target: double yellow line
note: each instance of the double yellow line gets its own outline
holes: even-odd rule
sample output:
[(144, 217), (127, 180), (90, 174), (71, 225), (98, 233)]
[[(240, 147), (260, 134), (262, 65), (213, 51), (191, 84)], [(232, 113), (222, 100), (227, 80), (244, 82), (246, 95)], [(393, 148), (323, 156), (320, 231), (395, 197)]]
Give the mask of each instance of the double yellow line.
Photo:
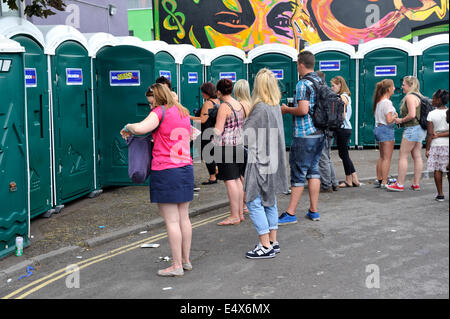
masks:
[[(78, 271), (92, 265), (138, 248), (145, 243), (152, 243), (167, 237), (167, 231), (153, 236), (121, 247), (100, 255), (87, 259), (75, 264), (77, 267), (71, 268), (71, 271), (67, 271), (65, 267), (33, 282), (1, 298), (2, 299), (22, 299), (37, 291), (58, 280), (67, 276), (76, 270)], [(201, 220), (192, 224), (193, 229), (219, 220), (229, 215), (229, 212), (218, 215)]]

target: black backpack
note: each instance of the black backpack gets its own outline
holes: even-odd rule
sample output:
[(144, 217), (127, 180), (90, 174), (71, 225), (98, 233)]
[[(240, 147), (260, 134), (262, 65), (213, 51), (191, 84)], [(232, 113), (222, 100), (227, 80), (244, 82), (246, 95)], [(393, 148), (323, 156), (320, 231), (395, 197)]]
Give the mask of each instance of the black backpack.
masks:
[(203, 124), (204, 129), (214, 127), (216, 123), (217, 116), (219, 107), (219, 104), (213, 103), (213, 107), (208, 110), (208, 117), (207, 121)]
[(429, 112), (433, 110), (435, 108), (432, 104), (432, 100), (429, 98), (424, 96), (420, 96), (420, 95), (413, 92), (412, 94), (413, 94), (419, 98), (421, 103), (420, 108), (420, 116), (419, 123), (422, 128), (422, 129), (427, 130), (427, 126), (428, 124), (427, 119)]
[(311, 108), (309, 113), (312, 118), (315, 128), (320, 130), (331, 131), (341, 128), (345, 119), (344, 114), (345, 104), (341, 97), (337, 94), (324, 82), (318, 82), (309, 76), (303, 78), (312, 81), (316, 95), (316, 101), (313, 114), (311, 112)]

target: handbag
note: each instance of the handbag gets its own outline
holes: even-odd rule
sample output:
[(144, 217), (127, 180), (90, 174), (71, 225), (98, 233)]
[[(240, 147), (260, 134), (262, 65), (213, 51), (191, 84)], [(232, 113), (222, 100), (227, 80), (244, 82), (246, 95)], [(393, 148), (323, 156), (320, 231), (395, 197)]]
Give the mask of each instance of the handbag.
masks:
[(134, 183), (141, 184), (145, 182), (149, 176), (151, 171), (152, 153), (154, 143), (152, 138), (152, 134), (158, 129), (162, 122), (164, 118), (165, 114), (165, 107), (161, 105), (163, 112), (161, 120), (155, 130), (148, 135), (142, 136), (133, 135), (127, 139), (128, 151), (128, 174), (130, 178)]

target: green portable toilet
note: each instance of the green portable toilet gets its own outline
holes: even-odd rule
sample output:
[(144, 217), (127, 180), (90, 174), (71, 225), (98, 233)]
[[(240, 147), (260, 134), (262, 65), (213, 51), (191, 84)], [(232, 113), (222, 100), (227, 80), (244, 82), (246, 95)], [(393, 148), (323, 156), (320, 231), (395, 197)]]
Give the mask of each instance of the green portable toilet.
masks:
[[(248, 65), (249, 73), (248, 77), (251, 90), (253, 90), (254, 80), (260, 69), (266, 68), (272, 71), (278, 79), (280, 90), (282, 94), (282, 98), (280, 104), (283, 103), (287, 104), (287, 97), (294, 97), (294, 93), (298, 80), (297, 61), (298, 53), (296, 49), (285, 45), (277, 44), (266, 44), (257, 47), (248, 52)], [(290, 147), (291, 145), (293, 134), (293, 117), (289, 114), (283, 114), (286, 147)]]
[(193, 110), (200, 107), (201, 108), (203, 104), (203, 100), (200, 89), (201, 85), (204, 83), (203, 76), (203, 70), (204, 62), (203, 57), (195, 46), (181, 44), (179, 45), (171, 45), (172, 49), (177, 53), (176, 61), (179, 68), (179, 98), (182, 105), (189, 109), (189, 110), (192, 115)]
[(163, 76), (167, 78), (171, 81), (172, 89), (178, 95), (180, 94), (179, 89), (179, 80), (177, 62), (176, 64), (177, 53), (174, 48), (163, 41), (144, 41), (144, 47), (151, 52), (154, 53), (155, 59), (155, 79), (161, 76)]
[(102, 193), (102, 176), (99, 167), (101, 162), (101, 158), (98, 146), (100, 144), (99, 137), (100, 137), (98, 115), (99, 108), (98, 107), (98, 102), (97, 85), (98, 81), (93, 82), (97, 75), (93, 73), (96, 68), (96, 57), (97, 53), (106, 48), (115, 46), (119, 44), (119, 40), (111, 34), (102, 32), (96, 33), (83, 33), (87, 41), (89, 54), (92, 60), (91, 61), (92, 70), (91, 74), (92, 88), (93, 88), (92, 93), (93, 116), (92, 120), (93, 124), (93, 134), (95, 138), (94, 147), (94, 152), (96, 155), (94, 158), (94, 191), (88, 195), (91, 197), (95, 197)]
[(104, 47), (96, 53), (94, 67), (95, 65), (94, 75), (97, 80), (96, 85), (98, 136), (98, 156), (100, 160), (99, 171), (102, 186), (115, 185), (133, 185), (128, 175), (128, 150), (127, 145), (120, 134), (121, 129), (128, 123), (140, 122), (147, 117), (150, 112), (150, 107), (146, 98), (145, 94), (149, 86), (155, 82), (155, 73), (154, 68), (155, 58), (153, 53), (144, 48), (142, 41), (129, 37), (119, 38), (119, 43), (113, 47)]
[(56, 26), (39, 26), (45, 37), (46, 51), (48, 55), (52, 95), (51, 112), (52, 119), (53, 147), (54, 204), (57, 213), (63, 208), (65, 203), (88, 194), (94, 191), (94, 162), (95, 158), (92, 116), (92, 103), (91, 92), (92, 88), (91, 77), (91, 60), (89, 56), (86, 38), (73, 27), (62, 25)]
[(26, 20), (14, 17), (6, 17), (0, 19), (0, 33), (6, 37), (16, 41), (25, 48), (24, 61), (25, 59), (25, 81), (27, 98), (28, 134), (29, 145), (30, 179), (30, 200), (31, 218), (44, 214), (47, 217), (53, 213), (52, 204), (53, 204), (52, 191), (51, 162), (50, 123), (47, 56), (44, 53), (45, 40), (42, 34), (38, 28)]
[(25, 247), (29, 244), (29, 223), (30, 217), (28, 172), (26, 106), (24, 72), (24, 59), (23, 55), (24, 49), (19, 43), (6, 38), (0, 34), (0, 164), (0, 259), (15, 251), (15, 241), (17, 236), (23, 237)]
[(212, 82), (216, 85), (219, 80), (225, 78), (231, 79), (234, 83), (241, 79), (248, 80), (247, 67), (248, 62), (244, 51), (232, 46), (223, 46), (212, 49), (205, 54), (206, 81)]
[(438, 89), (444, 89), (449, 90), (449, 34), (441, 34), (428, 37), (415, 44), (422, 51), (422, 55), (418, 56), (418, 66), (417, 75), (420, 82), (422, 94), (431, 98), (434, 92)]
[[(414, 65), (416, 58), (420, 53), (416, 46), (404, 40), (392, 38), (385, 38), (381, 39), (376, 39), (366, 43), (359, 45), (356, 55), (359, 65), (359, 83), (356, 88), (359, 88), (358, 121), (358, 146), (372, 146), (376, 145), (375, 139), (373, 133), (374, 124), (373, 103), (373, 97), (376, 83), (384, 79), (388, 78), (393, 80), (395, 85), (395, 92), (391, 100), (398, 113), (404, 96), (401, 86), (405, 76), (414, 74)], [(395, 138), (395, 143), (399, 146), (402, 136), (402, 129), (396, 129)]]
[(312, 52), (315, 56), (316, 64), (314, 70), (321, 71), (325, 74), (327, 83), (331, 86), (330, 80), (336, 76), (342, 76), (346, 81), (351, 93), (352, 107), (352, 112), (351, 123), (353, 130), (349, 142), (349, 146), (353, 147), (356, 145), (358, 114), (358, 100), (356, 86), (356, 59), (354, 47), (346, 43), (337, 41), (324, 41), (307, 47), (305, 50)]

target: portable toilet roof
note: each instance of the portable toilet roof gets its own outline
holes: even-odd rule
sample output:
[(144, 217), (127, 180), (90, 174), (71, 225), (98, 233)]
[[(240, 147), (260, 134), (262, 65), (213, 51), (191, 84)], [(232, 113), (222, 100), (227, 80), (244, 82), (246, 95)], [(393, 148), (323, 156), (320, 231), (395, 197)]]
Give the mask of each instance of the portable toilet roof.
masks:
[(127, 45), (140, 47), (146, 49), (144, 46), (144, 40), (143, 42), (140, 38), (132, 36), (125, 36), (121, 37), (116, 37), (118, 44), (116, 45)]
[(95, 58), (98, 51), (102, 48), (106, 46), (115, 46), (119, 44), (119, 40), (111, 34), (102, 32), (97, 32), (99, 33), (85, 33), (84, 36), (86, 37), (88, 44), (89, 52), (89, 56), (93, 57)]
[(400, 49), (408, 53), (409, 56), (416, 56), (421, 54), (421, 50), (415, 45), (407, 41), (395, 38), (382, 38), (376, 39), (370, 41), (366, 43), (360, 44), (356, 53), (356, 59), (363, 59), (366, 54), (373, 51), (377, 49), (388, 48)]
[(49, 25), (47, 26), (37, 26), (44, 36), (46, 47), (45, 45), (44, 52), (45, 54), (54, 55), (57, 48), (60, 44), (66, 41), (70, 40), (79, 42), (85, 49), (89, 51), (88, 44), (86, 39), (83, 34), (76, 29), (70, 26), (66, 25)]
[(33, 24), (27, 20), (16, 17), (5, 17), (0, 19), (0, 34), (7, 38), (11, 38), (17, 35), (22, 34), (28, 35), (35, 39), (44, 49), (45, 47), (45, 42), (44, 37), (41, 31)]
[(204, 64), (204, 54), (201, 53), (198, 49), (191, 45), (187, 44), (174, 44), (172, 45), (168, 45), (177, 53), (177, 57), (176, 60), (178, 60), (181, 65), (185, 57), (191, 54), (195, 56), (200, 60), (201, 64)]
[(355, 59), (356, 55), (355, 48), (351, 45), (350, 44), (338, 41), (332, 41), (328, 40), (313, 44), (305, 48), (304, 50), (316, 54), (327, 51), (336, 51), (348, 54), (349, 55), (351, 59)]
[(154, 41), (144, 41), (144, 47), (156, 55), (158, 52), (165, 51), (172, 55), (175, 60), (176, 65), (177, 64), (181, 64), (183, 60), (180, 60), (179, 53), (175, 47), (170, 45), (163, 41), (156, 40)]
[(223, 46), (208, 50), (206, 53), (204, 57), (205, 61), (205, 66), (210, 66), (212, 62), (213, 61), (220, 56), (229, 55), (235, 56), (241, 59), (242, 59), (245, 64), (248, 64), (248, 60), (244, 51), (238, 48), (231, 46)]
[(418, 43), (414, 43), (422, 53), (426, 50), (436, 45), (443, 44), (449, 44), (449, 34), (440, 34), (438, 35), (430, 36), (417, 42)]
[(0, 35), (0, 53), (16, 53), (25, 52), (25, 48), (21, 46), (18, 42), (11, 40), (7, 38), (2, 35)]
[(264, 44), (253, 49), (248, 52), (248, 63), (251, 63), (253, 59), (261, 55), (269, 53), (277, 53), (281, 54), (286, 55), (292, 58), (292, 61), (296, 62), (298, 57), (298, 51), (295, 49), (289, 46), (281, 44)]

